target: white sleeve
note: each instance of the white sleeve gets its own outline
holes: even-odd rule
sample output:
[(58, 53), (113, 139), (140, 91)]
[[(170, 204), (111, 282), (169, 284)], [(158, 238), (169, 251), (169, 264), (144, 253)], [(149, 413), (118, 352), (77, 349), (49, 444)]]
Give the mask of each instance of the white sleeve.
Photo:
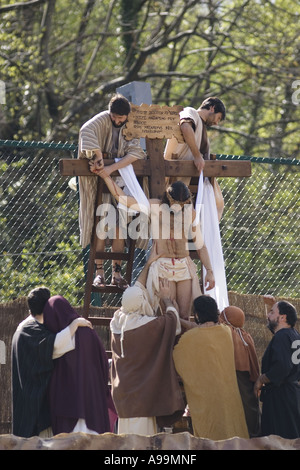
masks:
[(181, 333), (181, 325), (179, 315), (175, 307), (171, 306), (169, 306), (166, 308), (166, 312), (171, 311), (175, 313), (177, 321), (176, 330), (175, 334), (177, 335)]
[(62, 356), (66, 353), (70, 351), (75, 349), (75, 335), (71, 336), (69, 326), (58, 333), (57, 333), (57, 334), (55, 339), (52, 359), (56, 359)]

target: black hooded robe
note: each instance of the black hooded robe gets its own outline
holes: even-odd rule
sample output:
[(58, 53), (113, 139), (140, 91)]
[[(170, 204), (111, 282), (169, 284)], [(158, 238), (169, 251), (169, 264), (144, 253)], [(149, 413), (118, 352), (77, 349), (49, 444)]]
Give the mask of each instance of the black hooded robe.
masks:
[(28, 438), (37, 435), (50, 426), (50, 418), (49, 409), (47, 401), (47, 390), (54, 364), (52, 358), (53, 354), (54, 342), (57, 335), (47, 330), (44, 325), (39, 323), (32, 317), (24, 322), (15, 332), (12, 341), (12, 396), (13, 434), (17, 436)]
[(266, 375), (271, 382), (263, 387), (261, 395), (261, 401), (263, 401), (261, 422), (262, 430), (262, 435), (268, 435), (272, 434), (280, 436), (287, 439), (294, 439), (300, 437), (300, 386), (298, 382), (300, 378), (300, 366), (295, 347), (299, 348), (298, 342), (300, 339), (300, 334), (293, 328), (283, 328), (276, 332), (265, 352), (262, 359), (262, 373)]

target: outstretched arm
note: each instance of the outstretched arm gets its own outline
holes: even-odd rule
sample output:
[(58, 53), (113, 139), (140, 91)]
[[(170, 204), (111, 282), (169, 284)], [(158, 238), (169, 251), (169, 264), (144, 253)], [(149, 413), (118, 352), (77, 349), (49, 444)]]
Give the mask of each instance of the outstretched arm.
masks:
[(105, 169), (109, 177), (113, 172), (114, 172), (127, 166), (133, 163), (134, 161), (138, 160), (138, 158), (131, 155), (126, 155), (126, 156), (120, 159), (119, 160), (119, 161), (114, 163), (110, 165), (107, 165)]
[[(103, 169), (92, 171), (96, 174), (102, 178), (113, 197), (121, 204), (127, 207), (137, 210), (138, 203), (134, 197), (126, 195), (122, 189), (118, 186), (108, 173), (104, 167)], [(137, 207), (132, 207), (132, 206), (136, 206)]]
[(164, 253), (158, 253), (157, 250), (157, 246), (156, 241), (153, 241), (153, 243), (151, 251), (148, 259), (144, 267), (139, 275), (137, 279), (143, 286), (146, 286), (146, 283), (149, 269), (151, 264), (155, 261), (162, 256), (164, 256)]

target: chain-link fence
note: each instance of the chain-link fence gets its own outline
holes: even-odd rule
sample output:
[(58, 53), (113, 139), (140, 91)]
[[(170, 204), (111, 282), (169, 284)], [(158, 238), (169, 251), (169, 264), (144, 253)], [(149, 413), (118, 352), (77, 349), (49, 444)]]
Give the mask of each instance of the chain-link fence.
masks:
[[(78, 221), (78, 191), (70, 183), (71, 178), (62, 177), (59, 172), (59, 160), (63, 158), (76, 158), (76, 145), (27, 142), (0, 141), (1, 210), (0, 215), (1, 249), (0, 302), (6, 302), (27, 295), (30, 289), (42, 284), (47, 285), (53, 293), (63, 294), (73, 305), (82, 305), (85, 285), (85, 269), (88, 253), (80, 248)], [(218, 159), (252, 159), (252, 176), (248, 178), (218, 178), (225, 201), (224, 215), (220, 224), (228, 290), (244, 294), (261, 294), (270, 293), (277, 296), (298, 297), (299, 267), (299, 160), (270, 159), (227, 155), (217, 155)], [(100, 299), (100, 305), (116, 306), (119, 299), (111, 295)], [(94, 298), (94, 302), (99, 303), (99, 298)]]

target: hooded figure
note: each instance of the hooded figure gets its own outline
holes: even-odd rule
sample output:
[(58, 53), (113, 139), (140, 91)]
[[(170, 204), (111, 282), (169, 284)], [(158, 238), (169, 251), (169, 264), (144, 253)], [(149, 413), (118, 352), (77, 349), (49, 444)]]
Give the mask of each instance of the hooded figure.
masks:
[(174, 365), (172, 355), (176, 335), (181, 331), (178, 313), (174, 307), (167, 306), (166, 311), (162, 316), (156, 316), (149, 300), (148, 292), (142, 283), (137, 280), (134, 286), (127, 288), (122, 297), (122, 307), (115, 312), (110, 325), (112, 336), (112, 395), (119, 418), (118, 425), (118, 433), (134, 433), (146, 435), (157, 433), (156, 423), (160, 426), (166, 426), (172, 424), (183, 414), (185, 406)]
[(233, 306), (227, 306), (221, 313), (219, 318), (221, 322), (229, 326), (231, 330), (234, 347), (234, 355), (237, 378), (245, 413), (246, 420), (250, 437), (257, 437), (260, 432), (260, 419), (259, 402), (254, 393), (254, 385), (259, 375), (259, 364), (253, 339), (249, 333), (244, 330), (245, 318), (244, 312), (239, 307)]
[[(107, 356), (98, 334), (91, 328), (79, 328), (75, 335), (75, 349), (56, 360), (49, 387), (49, 402), (51, 414), (51, 422), (54, 434), (74, 432), (79, 431), (98, 434), (111, 431), (108, 407), (114, 410), (108, 385), (109, 369)], [(79, 316), (66, 299), (61, 296), (54, 296), (49, 299), (44, 309), (44, 325), (51, 331), (56, 333), (63, 329)]]

